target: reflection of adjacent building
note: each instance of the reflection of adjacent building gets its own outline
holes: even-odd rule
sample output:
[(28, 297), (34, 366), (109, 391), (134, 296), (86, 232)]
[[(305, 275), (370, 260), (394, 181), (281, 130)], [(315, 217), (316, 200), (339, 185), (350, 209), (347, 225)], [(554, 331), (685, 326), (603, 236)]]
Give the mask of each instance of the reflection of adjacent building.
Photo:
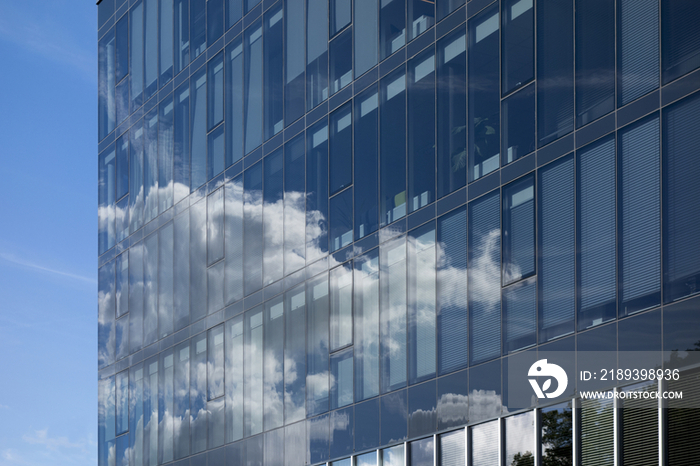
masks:
[[(100, 0), (99, 9), (99, 288), (98, 292), (99, 464), (105, 466), (181, 465), (396, 466), (652, 464), (693, 465), (697, 446), (687, 440), (700, 435), (693, 417), (700, 401), (699, 344), (700, 234), (698, 51), (700, 6), (688, 0), (468, 0), (278, 0)], [(618, 370), (634, 364), (681, 371), (679, 379), (581, 383), (581, 368)], [(538, 400), (527, 380), (527, 369), (543, 358), (564, 368), (570, 381), (563, 396)], [(585, 399), (580, 392), (591, 387), (613, 393), (684, 391), (683, 400)]]

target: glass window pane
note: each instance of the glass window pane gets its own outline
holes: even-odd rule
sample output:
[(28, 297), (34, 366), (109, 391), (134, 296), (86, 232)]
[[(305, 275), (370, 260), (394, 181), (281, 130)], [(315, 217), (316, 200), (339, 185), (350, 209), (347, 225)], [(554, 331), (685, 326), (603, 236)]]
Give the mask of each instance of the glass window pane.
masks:
[(284, 362), (284, 306), (283, 297), (280, 296), (265, 304), (264, 327), (264, 356), (263, 381), (264, 429), (268, 430), (283, 425), (284, 419), (284, 403), (283, 394), (284, 380), (283, 376)]
[(695, 149), (700, 143), (700, 134), (696, 131), (700, 106), (700, 100), (696, 96), (678, 103), (664, 111), (663, 120), (663, 161), (664, 167), (663, 192), (664, 284), (664, 301), (669, 302), (700, 291), (700, 249), (688, 246), (700, 243), (700, 185), (695, 182), (700, 172), (700, 166), (693, 156)]
[(379, 27), (380, 37), (380, 60), (386, 58), (404, 46), (406, 42), (406, 36), (405, 32), (406, 26), (406, 0), (382, 0), (380, 8), (380, 23)]
[(266, 12), (264, 19), (264, 93), (265, 141), (282, 130), (284, 125), (284, 116), (283, 75), (284, 71), (283, 66), (283, 11), (281, 5)]
[(244, 111), (245, 155), (262, 144), (262, 132), (263, 120), (262, 115), (263, 81), (263, 59), (262, 26), (258, 20), (254, 25), (246, 29), (245, 36), (245, 57)]
[(224, 326), (220, 325), (208, 331), (208, 361), (207, 368), (208, 400), (216, 399), (224, 395)]
[(128, 454), (129, 460), (127, 464), (137, 464), (143, 461), (144, 447), (144, 402), (144, 368), (143, 363), (130, 367), (129, 394), (129, 434), (130, 432)]
[(189, 257), (190, 240), (189, 225), (189, 212), (185, 213), (175, 218), (174, 223), (174, 243), (173, 264), (174, 294), (173, 299), (174, 305), (173, 310), (174, 330), (179, 330), (190, 324), (190, 303), (189, 284), (190, 280)]
[(437, 197), (440, 198), (466, 185), (466, 34), (463, 26), (451, 34), (437, 43), (437, 62), (436, 79), (439, 84), (436, 90), (437, 128)]
[(501, 115), (502, 119), (502, 139), (503, 155), (502, 166), (510, 163), (534, 151), (535, 147), (535, 86), (533, 84), (502, 101)]
[(618, 242), (620, 250), (619, 273), (619, 283), (620, 315), (628, 315), (639, 310), (660, 304), (661, 260), (660, 215), (660, 189), (659, 142), (660, 132), (658, 114), (619, 132), (618, 204), (620, 208)]
[(355, 98), (354, 125), (354, 147), (355, 151), (354, 166), (354, 176), (355, 188), (354, 193), (355, 215), (355, 238), (359, 239), (377, 230), (378, 226), (378, 154), (378, 94), (376, 86), (372, 86), (366, 91)]
[(354, 45), (355, 55), (354, 59), (355, 67), (355, 77), (359, 77), (371, 68), (377, 64), (378, 38), (378, 0), (355, 0), (354, 11)]
[(548, 407), (541, 410), (541, 452), (543, 463), (564, 464), (572, 464), (573, 460), (573, 435), (572, 412), (571, 403), (569, 402)]
[(160, 362), (161, 370), (159, 373), (159, 398), (158, 413), (159, 417), (158, 456), (158, 464), (166, 463), (173, 460), (173, 434), (174, 390), (174, 359), (175, 355), (172, 348), (160, 353)]
[(144, 6), (142, 2), (138, 2), (129, 11), (130, 16), (129, 27), (130, 25), (129, 58), (131, 103), (130, 107), (132, 112), (139, 108), (143, 104), (144, 78)]
[(285, 125), (287, 126), (303, 115), (305, 106), (305, 22), (304, 0), (284, 0), (285, 35), (284, 40), (285, 84), (284, 92), (285, 102)]
[(474, 364), (500, 356), (500, 318), (501, 252), (500, 197), (497, 191), (469, 204), (468, 219), (468, 297), (470, 321), (470, 362)]
[(178, 202), (190, 194), (190, 133), (189, 129), (190, 111), (190, 93), (189, 84), (186, 82), (176, 90), (174, 96), (175, 100), (174, 127), (174, 171), (173, 175), (174, 179), (174, 203)]
[[(405, 99), (406, 81), (405, 69), (403, 66), (381, 80), (380, 130), (381, 134), (380, 143), (380, 198), (381, 226), (385, 226), (406, 215), (406, 131), (404, 122), (406, 115), (406, 103)], [(400, 0), (393, 0), (394, 4)]]
[(224, 300), (226, 305), (233, 303), (243, 297), (244, 273), (244, 243), (243, 239), (244, 229), (244, 203), (243, 176), (239, 176), (225, 185), (225, 202), (224, 206), (225, 216), (225, 248), (226, 254), (225, 271)]
[(129, 197), (130, 209), (129, 215), (130, 223), (130, 233), (133, 233), (143, 226), (143, 220), (144, 196), (143, 192), (144, 186), (143, 160), (144, 132), (143, 126), (141, 120), (130, 130), (130, 155), (129, 166), (130, 170), (129, 181), (129, 192), (134, 194)]
[(113, 363), (115, 355), (114, 329), (115, 309), (115, 262), (111, 261), (99, 269), (98, 274), (98, 366), (101, 368)]
[(191, 58), (193, 60), (201, 54), (207, 48), (206, 25), (206, 6), (209, 0), (190, 0), (190, 45), (192, 53)]
[(578, 152), (578, 184), (577, 188), (578, 232), (577, 238), (579, 254), (578, 272), (579, 292), (579, 307), (578, 328), (581, 330), (615, 318), (616, 314), (616, 269), (615, 256), (616, 252), (615, 209), (615, 139), (611, 136), (593, 144)]
[(224, 189), (218, 189), (207, 197), (207, 250), (208, 264), (211, 264), (223, 258), (224, 254)]
[(405, 464), (404, 455), (405, 450), (403, 445), (399, 445), (381, 450), (380, 450), (379, 454), (380, 462), (381, 466), (401, 466)]
[(264, 158), (263, 162), (264, 166), (263, 217), (263, 266), (264, 270), (263, 285), (267, 285), (283, 277), (283, 231), (278, 222), (283, 216), (283, 197), (284, 163), (283, 151), (279, 148), (276, 152)]
[(99, 244), (99, 252), (103, 253), (112, 248), (115, 244), (116, 239), (115, 222), (115, 178), (116, 172), (115, 161), (115, 151), (113, 147), (102, 152), (99, 156), (98, 204)]
[[(125, 76), (129, 73), (129, 57), (128, 53), (129, 47), (129, 15), (125, 14), (116, 24), (115, 33), (116, 46), (115, 55), (115, 82), (120, 83)], [(128, 104), (127, 106), (127, 114), (128, 112)]]
[(157, 216), (158, 212), (158, 113), (157, 108), (151, 111), (145, 116), (144, 121), (145, 136), (144, 143), (144, 186), (145, 190), (144, 197), (144, 223), (148, 223)]
[(431, 222), (410, 232), (408, 238), (408, 346), (409, 368), (409, 385), (434, 377), (436, 364), (436, 268), (435, 223)]
[(262, 189), (263, 185), (262, 172), (262, 163), (260, 162), (244, 172), (244, 229), (243, 270), (245, 271), (244, 296), (262, 288), (263, 242), (263, 222)]
[(243, 154), (243, 117), (244, 113), (243, 90), (243, 49), (240, 35), (230, 43), (226, 50), (226, 89), (225, 93), (226, 101), (226, 167), (242, 158)]
[(306, 172), (306, 257), (307, 264), (328, 253), (328, 138), (328, 124), (327, 119), (323, 119), (306, 132), (307, 143)]
[(618, 4), (617, 25), (618, 53), (617, 57), (618, 73), (618, 104), (622, 106), (659, 87), (659, 4), (657, 0), (620, 0)]
[[(330, 458), (336, 458), (349, 455), (353, 452), (354, 424), (353, 407), (348, 408), (332, 412), (330, 418), (330, 424), (331, 428), (330, 435)], [(345, 466), (351, 466), (350, 462), (350, 458), (345, 460)], [(343, 462), (333, 462), (331, 465), (343, 464)], [(349, 386), (352, 387), (352, 381)]]
[(695, 26), (700, 18), (700, 4), (692, 1), (661, 2), (662, 58), (662, 77), (665, 84), (697, 68), (700, 64), (700, 56), (697, 52), (697, 44), (700, 39), (700, 31)]
[(437, 21), (441, 20), (453, 12), (466, 3), (466, 0), (437, 0), (436, 4), (437, 12)]
[(226, 29), (228, 29), (238, 22), (242, 16), (242, 0), (226, 0)]
[(471, 427), (471, 431), (470, 466), (490, 466), (499, 463), (499, 421), (495, 420), (477, 426)]
[[(355, 413), (356, 430), (355, 439), (355, 451), (361, 451), (373, 448), (379, 447), (380, 413), (380, 398), (375, 398), (366, 402), (354, 405)], [(356, 457), (356, 466), (376, 466), (377, 452), (372, 452)]]
[(352, 243), (353, 239), (353, 226), (352, 222), (353, 208), (352, 202), (353, 200), (353, 189), (350, 188), (330, 199), (330, 228), (331, 252), (338, 250)]
[(380, 310), (380, 348), (382, 360), (381, 369), (381, 392), (385, 393), (405, 386), (407, 379), (406, 341), (407, 305), (406, 287), (407, 283), (406, 244), (406, 239), (403, 237), (386, 243), (380, 247), (381, 260), (380, 289), (381, 303)]
[(158, 256), (159, 252), (158, 243), (158, 234), (152, 234), (144, 240), (144, 318), (143, 322), (144, 340), (144, 347), (149, 345), (157, 340), (158, 322)]
[(206, 241), (207, 237), (206, 218), (207, 214), (206, 207), (206, 199), (202, 199), (191, 207), (189, 211), (190, 215), (190, 301), (191, 321), (194, 322), (207, 315), (207, 280)]
[(435, 3), (421, 0), (408, 0), (408, 23), (410, 27), (409, 32), (409, 41), (414, 39), (432, 27), (435, 22)]
[(308, 308), (307, 319), (307, 416), (327, 412), (329, 405), (329, 382), (328, 378), (329, 370), (329, 334), (329, 313), (328, 280), (327, 275), (323, 275), (307, 283), (307, 295), (306, 300)]
[(469, 421), (474, 422), (495, 417), (501, 414), (502, 409), (501, 368), (501, 359), (470, 368), (469, 381)]
[[(421, 384), (413, 386), (408, 389), (408, 397), (409, 401), (408, 412), (408, 418), (409, 438), (413, 438), (428, 435), (435, 431), (437, 423), (436, 388), (436, 384), (435, 379)], [(412, 465), (416, 459), (422, 463), (427, 460), (432, 466), (433, 452), (432, 437), (430, 437), (431, 444), (422, 443), (421, 447), (427, 449), (424, 454), (429, 453), (429, 457), (421, 454), (418, 457), (414, 456), (413, 443), (411, 445)]]
[(285, 466), (304, 466), (306, 463), (306, 422), (299, 422), (285, 428)]
[(466, 438), (464, 428), (456, 431), (440, 435), (439, 436), (439, 447), (438, 466), (462, 466), (466, 464), (466, 460), (465, 455), (466, 451), (465, 446), (465, 442)]
[(503, 347), (504, 354), (516, 351), (534, 345), (536, 341), (536, 331), (537, 327), (536, 318), (536, 278), (506, 287), (503, 292)]
[(330, 143), (329, 172), (330, 194), (332, 195), (346, 187), (352, 184), (352, 106), (348, 103), (330, 115)]
[(408, 127), (408, 151), (407, 155), (408, 167), (408, 188), (409, 212), (415, 211), (435, 201), (435, 50), (431, 47), (408, 63), (408, 111), (407, 115)]
[(352, 344), (353, 327), (352, 322), (352, 293), (353, 277), (350, 262), (332, 270), (330, 274), (331, 305), (330, 324), (330, 350), (334, 351), (345, 346)]
[(208, 157), (207, 179), (213, 178), (223, 172), (225, 167), (225, 144), (224, 125), (221, 125), (211, 132), (207, 138), (208, 152), (207, 159)]
[(354, 260), (354, 277), (355, 295), (354, 299), (355, 323), (355, 399), (359, 401), (376, 396), (379, 392), (379, 350), (378, 346), (379, 332), (379, 263), (376, 249), (371, 253)]
[[(215, 448), (224, 444), (225, 438), (225, 398), (219, 398), (219, 399), (207, 402), (207, 408), (209, 421), (208, 426), (208, 449)], [(217, 453), (211, 452), (207, 454), (212, 462), (212, 455), (223, 451), (217, 449)]]
[(173, 171), (174, 149), (174, 105), (172, 94), (160, 102), (159, 107), (158, 151), (158, 185), (159, 189), (158, 196), (158, 214), (162, 213), (173, 205)]
[(307, 447), (308, 457), (307, 463), (313, 464), (327, 461), (329, 457), (329, 423), (330, 415), (326, 414), (312, 419), (307, 420), (307, 439), (308, 443)]
[(573, 45), (573, 36), (572, 32), (574, 15), (573, 2), (563, 2), (556, 0), (537, 0), (537, 96), (538, 146), (540, 147), (573, 131), (574, 98)]
[(352, 10), (352, 4), (351, 0), (332, 0), (330, 3), (330, 35), (331, 37), (341, 30), (351, 22)]
[(582, 464), (608, 464), (612, 465), (614, 460), (614, 453), (613, 398), (608, 399), (593, 399), (581, 400), (581, 407), (579, 411), (581, 421), (581, 458)]
[(224, 54), (220, 53), (207, 63), (208, 75), (208, 121), (207, 130), (210, 130), (220, 123), (224, 117)]
[(190, 146), (191, 168), (191, 190), (194, 191), (207, 181), (207, 140), (206, 136), (207, 128), (207, 116), (206, 112), (207, 102), (207, 81), (206, 70), (203, 66), (199, 71), (190, 78), (190, 92), (192, 97), (191, 104), (190, 127)]
[(306, 0), (307, 39), (306, 84), (307, 95), (306, 106), (307, 110), (311, 109), (329, 97), (328, 96), (328, 0)]
[(190, 451), (190, 392), (189, 388), (190, 384), (190, 343), (187, 341), (175, 347), (174, 354), (175, 361), (174, 376), (174, 404), (173, 419), (174, 430), (173, 443), (175, 447), (174, 457), (177, 459), (188, 456)]
[(502, 28), (502, 93), (505, 94), (518, 87), (528, 82), (534, 78), (534, 40), (533, 36), (534, 22), (534, 10), (533, 0), (504, 0), (502, 7)]
[(191, 440), (191, 452), (195, 453), (203, 451), (207, 448), (207, 433), (208, 423), (207, 400), (207, 336), (205, 332), (191, 339), (190, 358), (190, 418)]
[(158, 0), (144, 0), (144, 18), (145, 36), (144, 47), (145, 83), (144, 102), (148, 101), (151, 96), (158, 90), (158, 75), (159, 77), (158, 65)]
[(244, 348), (244, 392), (245, 396), (243, 405), (244, 411), (244, 436), (249, 436), (262, 432), (263, 428), (263, 341), (263, 312), (262, 305), (246, 312), (244, 325), (245, 331), (244, 339), (245, 343)]
[(451, 427), (467, 424), (469, 411), (468, 400), (468, 370), (463, 370), (438, 379), (437, 394), (437, 429), (442, 430)]
[(535, 273), (535, 216), (534, 193), (534, 176), (527, 176), (503, 188), (503, 283), (506, 285), (527, 277)]
[[(381, 398), (381, 444), (384, 445), (404, 441), (407, 436), (407, 424), (408, 418), (406, 389), (394, 392)], [(403, 464), (403, 460), (404, 444), (388, 449), (382, 450), (382, 464), (386, 465), (387, 453), (389, 453), (391, 458), (390, 465), (395, 465), (394, 461), (400, 459), (399, 466)]]
[(304, 284), (285, 294), (285, 338), (284, 361), (284, 415), (285, 423), (289, 424), (304, 419), (306, 415), (305, 405), (306, 395), (306, 305)]
[(160, 30), (160, 47), (159, 62), (160, 84), (161, 86), (169, 81), (173, 76), (174, 42), (174, 0), (159, 0)]
[(175, 0), (175, 5), (174, 12), (175, 16), (174, 21), (175, 64), (175, 73), (176, 75), (188, 65), (190, 61), (190, 45), (189, 12), (189, 6), (190, 0)]
[[(635, 398), (631, 396), (622, 400), (621, 405), (622, 409), (618, 411), (620, 415), (621, 433), (621, 441), (620, 456), (625, 465), (644, 465), (659, 464), (659, 400), (654, 398)], [(659, 388), (656, 381), (649, 381), (627, 387), (622, 391), (627, 394), (643, 392), (651, 394), (658, 392)]]
[(113, 28), (99, 41), (98, 48), (98, 73), (100, 86), (98, 103), (99, 107), (99, 119), (98, 126), (99, 130), (98, 139), (101, 140), (114, 130), (116, 124), (115, 77), (115, 34)]
[(412, 466), (433, 466), (434, 462), (434, 444), (433, 437), (429, 437), (424, 439), (411, 442), (408, 444), (409, 452), (409, 461)]
[(538, 181), (538, 245), (539, 249), (538, 278), (538, 288), (540, 312), (539, 337), (540, 342), (548, 341), (574, 331), (575, 307), (575, 259), (576, 255), (575, 234), (575, 187), (574, 160), (573, 156), (568, 156), (540, 170)]
[(143, 463), (152, 465), (157, 464), (158, 456), (158, 442), (159, 438), (158, 421), (158, 406), (159, 402), (158, 395), (159, 362), (157, 356), (144, 363), (143, 409), (144, 415), (143, 421), (144, 425), (143, 450)]
[(468, 21), (469, 47), (468, 62), (469, 118), (469, 156), (468, 179), (473, 181), (499, 168), (500, 138), (500, 102), (499, 75), (499, 18), (498, 5), (493, 5)]
[(576, 0), (576, 103), (577, 127), (583, 126), (615, 109), (615, 0)]
[(225, 365), (226, 416), (226, 442), (238, 440), (243, 437), (244, 367), (244, 328), (243, 315), (240, 315), (226, 322)]
[(207, 43), (212, 46), (216, 40), (224, 33), (224, 0), (207, 0)]
[(128, 271), (129, 267), (129, 263), (128, 259), (129, 255), (128, 250), (116, 257), (116, 276), (115, 299), (116, 316), (120, 317), (128, 313), (129, 279)]
[(331, 371), (331, 404), (330, 408), (333, 409), (349, 405), (353, 402), (353, 351), (351, 347), (349, 349), (333, 354), (330, 359)]
[(306, 215), (305, 210), (306, 206), (305, 185), (305, 141), (304, 134), (302, 133), (284, 145), (284, 151), (284, 271), (285, 275), (300, 269), (305, 265), (305, 241)]
[(535, 462), (535, 457), (534, 453), (535, 443), (534, 435), (535, 433), (534, 426), (535, 418), (534, 411), (530, 411), (518, 415), (505, 418), (505, 460), (506, 464), (515, 464), (525, 466), (534, 466)]
[(129, 343), (130, 354), (142, 348), (143, 338), (143, 304), (144, 282), (143, 267), (144, 249), (143, 242), (139, 242), (138, 244), (132, 245), (129, 251), (129, 331), (130, 345)]

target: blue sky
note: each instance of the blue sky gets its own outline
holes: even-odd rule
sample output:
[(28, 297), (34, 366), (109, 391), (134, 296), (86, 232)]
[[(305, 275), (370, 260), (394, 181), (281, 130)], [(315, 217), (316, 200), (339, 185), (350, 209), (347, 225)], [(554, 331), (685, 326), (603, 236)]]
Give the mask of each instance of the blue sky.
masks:
[(0, 0), (0, 176), (3, 194), (0, 204), (0, 466), (29, 465), (93, 465), (97, 464), (96, 301), (97, 120), (96, 103), (96, 6), (93, 0)]

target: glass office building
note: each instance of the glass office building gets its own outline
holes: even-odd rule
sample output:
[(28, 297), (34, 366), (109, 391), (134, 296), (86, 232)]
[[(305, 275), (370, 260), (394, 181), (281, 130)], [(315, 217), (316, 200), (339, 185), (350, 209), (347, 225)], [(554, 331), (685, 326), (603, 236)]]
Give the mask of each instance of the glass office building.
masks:
[[(99, 466), (328, 466), (695, 465), (700, 453), (700, 103), (700, 2), (693, 0), (292, 0), (102, 0), (98, 2), (99, 34), (99, 346)], [(528, 378), (544, 359), (567, 375), (556, 379), (557, 397), (539, 396), (553, 381)], [(683, 399), (629, 396), (682, 391)], [(596, 399), (584, 395), (590, 388), (612, 397)]]

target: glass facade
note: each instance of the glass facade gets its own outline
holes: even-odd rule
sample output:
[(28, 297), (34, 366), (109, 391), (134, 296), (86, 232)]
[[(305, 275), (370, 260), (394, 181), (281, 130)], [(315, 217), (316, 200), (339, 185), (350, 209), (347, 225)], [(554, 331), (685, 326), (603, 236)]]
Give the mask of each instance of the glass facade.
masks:
[[(690, 0), (143, 0), (103, 0), (98, 3), (98, 250), (99, 466), (263, 466), (668, 465), (695, 465), (700, 394), (700, 182), (700, 3)], [(586, 367), (616, 371), (642, 359), (646, 369), (678, 370), (679, 378), (585, 382)], [(527, 370), (549, 359), (569, 376), (556, 398), (539, 397)], [(628, 393), (653, 393), (682, 389), (684, 400), (632, 399)], [(619, 398), (591, 399), (583, 395), (590, 385)]]

